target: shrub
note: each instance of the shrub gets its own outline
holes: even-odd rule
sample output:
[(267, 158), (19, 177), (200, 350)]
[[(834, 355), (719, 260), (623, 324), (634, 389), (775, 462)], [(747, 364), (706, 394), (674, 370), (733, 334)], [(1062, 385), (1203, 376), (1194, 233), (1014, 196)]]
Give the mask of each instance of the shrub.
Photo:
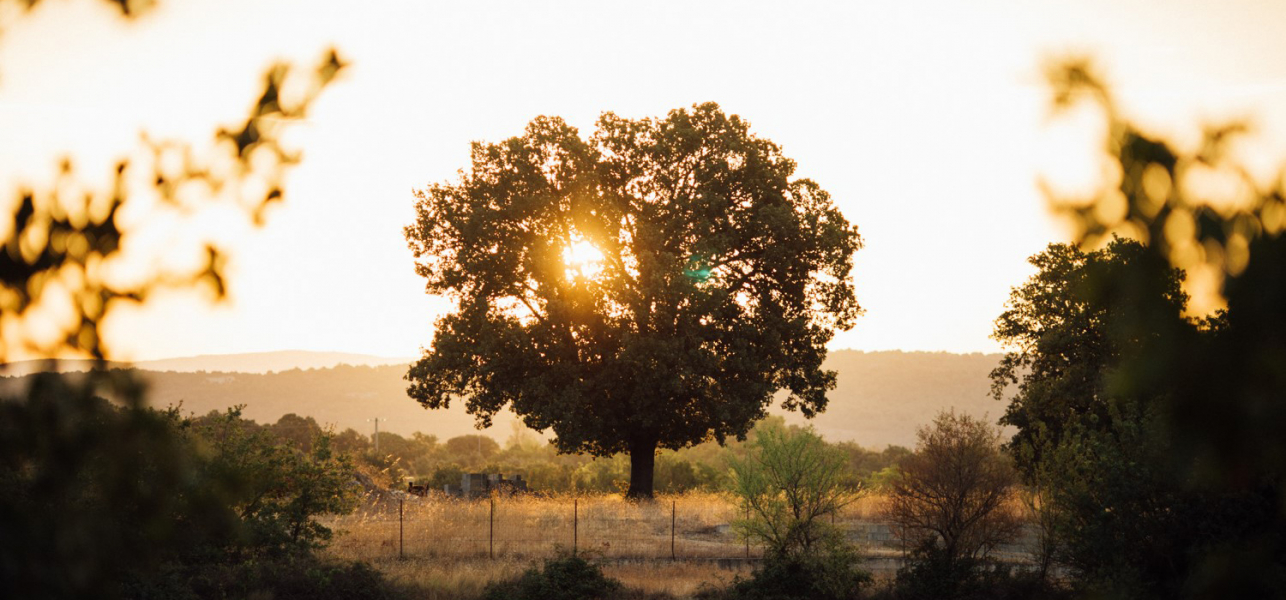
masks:
[[(330, 533), (316, 518), (319, 514), (348, 512), (355, 506), (350, 463), (332, 453), (325, 437), (315, 439), (308, 454), (277, 442), (233, 411), (195, 420), (180, 418), (178, 411), (116, 406), (92, 394), (101, 381), (125, 380), (117, 374), (104, 372), (83, 376), (84, 381), (51, 374), (38, 377), (23, 399), (0, 400), (0, 597), (131, 597), (148, 595), (129, 588), (167, 590), (174, 573), (190, 573), (204, 565), (224, 565), (309, 552), (329, 539)], [(181, 584), (173, 593), (154, 593), (150, 597), (183, 597)]]
[(600, 566), (581, 557), (573, 555), (565, 555), (545, 561), (543, 568), (530, 568), (516, 579), (488, 584), (483, 597), (488, 600), (543, 600), (556, 598), (563, 600), (589, 600), (609, 598), (621, 589), (621, 583), (605, 576)]
[(353, 484), (354, 468), (348, 457), (333, 452), (328, 435), (320, 435), (313, 439), (309, 452), (304, 453), (281, 443), (267, 432), (240, 417), (240, 406), (221, 414), (214, 413), (180, 426), (200, 460), (193, 476), (217, 482), (224, 487), (224, 504), (238, 515), (242, 541), (232, 554), (234, 558), (267, 554), (278, 555), (308, 551), (321, 547), (333, 533), (316, 520), (321, 514), (346, 514), (356, 507), (358, 499)]
[(870, 574), (858, 567), (859, 556), (852, 547), (833, 537), (831, 542), (816, 551), (806, 554), (769, 556), (747, 579), (737, 578), (727, 589), (707, 588), (697, 595), (704, 600), (848, 600), (860, 597), (860, 591), (872, 581)]
[(996, 547), (1013, 539), (1022, 525), (1006, 506), (1016, 486), (1016, 475), (1007, 457), (1000, 452), (1000, 431), (982, 420), (948, 411), (939, 414), (931, 425), (918, 430), (919, 443), (914, 453), (901, 461), (899, 475), (889, 481), (887, 514), (913, 546), (925, 549), (915, 558), (945, 561), (945, 573), (960, 574), (966, 572), (954, 564), (974, 565)]
[(970, 557), (949, 559), (944, 550), (933, 545), (926, 545), (916, 552), (913, 560), (899, 570), (891, 594), (898, 600), (1055, 600), (1072, 597), (1071, 592), (1052, 583), (1038, 572), (1018, 570), (987, 560)]
[(734, 522), (734, 526), (745, 537), (764, 542), (770, 554), (799, 556), (812, 554), (819, 545), (834, 547), (830, 540), (836, 532), (823, 520), (857, 499), (861, 491), (852, 488), (847, 468), (847, 456), (840, 450), (826, 444), (824, 440), (810, 429), (763, 427), (749, 445), (750, 452), (743, 458), (731, 456), (728, 460), (732, 473), (731, 491), (751, 518)]
[(745, 457), (728, 459), (733, 474), (731, 489), (751, 518), (733, 523), (744, 536), (762, 541), (767, 547), (766, 560), (748, 579), (738, 579), (727, 589), (710, 589), (703, 592), (707, 598), (800, 599), (839, 600), (854, 598), (870, 580), (870, 575), (857, 567), (858, 555), (838, 530), (821, 518), (833, 514), (859, 497), (860, 489), (855, 489), (847, 467), (849, 458), (842, 450), (828, 445), (811, 430), (776, 426), (759, 429)]

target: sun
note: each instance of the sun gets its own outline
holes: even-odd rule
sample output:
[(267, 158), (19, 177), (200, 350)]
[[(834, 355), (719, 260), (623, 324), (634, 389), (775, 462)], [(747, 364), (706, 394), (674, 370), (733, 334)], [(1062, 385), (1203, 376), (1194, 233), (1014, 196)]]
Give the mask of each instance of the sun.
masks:
[(598, 276), (602, 270), (604, 256), (593, 244), (581, 237), (577, 236), (563, 250), (563, 259), (566, 266), (566, 274), (569, 279), (581, 278), (592, 279)]

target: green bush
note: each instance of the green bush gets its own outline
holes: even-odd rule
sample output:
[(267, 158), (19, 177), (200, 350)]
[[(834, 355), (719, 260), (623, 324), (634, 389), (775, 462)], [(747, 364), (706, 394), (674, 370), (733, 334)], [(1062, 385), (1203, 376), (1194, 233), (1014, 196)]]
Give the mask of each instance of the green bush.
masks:
[(545, 600), (549, 599), (572, 600), (589, 600), (609, 598), (621, 589), (621, 583), (605, 576), (600, 566), (581, 557), (572, 555), (566, 555), (546, 561), (541, 569), (533, 567), (516, 579), (489, 584), (484, 593), (485, 600)]
[(821, 547), (833, 547), (838, 534), (826, 521), (860, 496), (861, 490), (852, 488), (847, 467), (847, 456), (839, 449), (829, 445), (811, 429), (770, 426), (757, 429), (744, 457), (729, 455), (727, 460), (732, 476), (729, 489), (750, 518), (734, 521), (733, 527), (745, 538), (762, 542), (771, 554), (802, 556), (813, 554)]
[(746, 538), (762, 542), (767, 548), (766, 559), (748, 580), (739, 578), (726, 589), (708, 589), (703, 592), (705, 598), (795, 599), (843, 600), (857, 597), (861, 589), (870, 582), (870, 575), (856, 566), (859, 560), (856, 550), (844, 540), (842, 533), (824, 520), (858, 498), (861, 490), (853, 487), (844, 451), (828, 444), (811, 429), (788, 428), (774, 425), (758, 428), (743, 457), (729, 456), (728, 463), (731, 471), (730, 490), (750, 517), (733, 523), (735, 528)]
[(224, 413), (215, 413), (176, 425), (198, 460), (192, 477), (219, 482), (224, 491), (223, 502), (238, 515), (241, 541), (232, 558), (266, 554), (280, 555), (307, 551), (321, 547), (333, 533), (315, 519), (321, 514), (346, 514), (356, 507), (358, 500), (354, 486), (354, 467), (348, 456), (334, 453), (329, 436), (319, 435), (313, 439), (307, 453), (296, 450), (253, 423), (241, 418), (239, 406)]

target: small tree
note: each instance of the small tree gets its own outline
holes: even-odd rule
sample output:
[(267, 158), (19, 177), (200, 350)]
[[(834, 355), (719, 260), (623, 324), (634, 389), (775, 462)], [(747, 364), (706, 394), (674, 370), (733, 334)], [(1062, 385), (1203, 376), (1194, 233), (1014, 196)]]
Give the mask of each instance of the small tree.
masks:
[(982, 558), (996, 546), (1016, 536), (1019, 522), (1004, 506), (1016, 484), (1016, 475), (1008, 458), (1000, 453), (1000, 431), (981, 420), (949, 411), (940, 413), (931, 425), (918, 430), (919, 441), (915, 453), (901, 461), (901, 475), (890, 482), (888, 515), (922, 554), (938, 557), (952, 573), (961, 560)]
[(733, 474), (731, 489), (749, 518), (734, 524), (743, 536), (766, 543), (771, 554), (787, 556), (811, 553), (836, 531), (822, 518), (836, 513), (859, 497), (860, 491), (847, 476), (847, 456), (841, 449), (827, 445), (813, 430), (770, 426), (757, 429), (748, 454), (741, 458), (733, 457), (728, 460)]
[(770, 598), (776, 599), (845, 600), (856, 598), (862, 587), (870, 582), (870, 574), (858, 568), (858, 553), (825, 517), (832, 516), (859, 497), (861, 490), (849, 473), (847, 452), (837, 447), (829, 445), (810, 429), (787, 428), (774, 423), (770, 426), (759, 425), (745, 457), (728, 459), (733, 473), (731, 488), (750, 518), (733, 523), (742, 535), (764, 542), (769, 550), (766, 560), (749, 579), (739, 580), (716, 597), (747, 599)]

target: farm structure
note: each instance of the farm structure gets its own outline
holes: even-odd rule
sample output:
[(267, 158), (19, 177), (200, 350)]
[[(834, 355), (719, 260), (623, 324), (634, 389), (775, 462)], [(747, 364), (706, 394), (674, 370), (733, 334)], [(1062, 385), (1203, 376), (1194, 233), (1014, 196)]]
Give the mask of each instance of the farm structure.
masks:
[[(469, 473), (461, 475), (461, 484), (457, 486), (447, 484), (443, 486), (442, 492), (447, 495), (456, 498), (474, 499), (487, 497), (493, 494), (510, 495), (528, 491), (527, 482), (519, 475), (506, 476), (502, 474)], [(408, 494), (424, 497), (428, 495), (429, 490), (427, 485), (410, 481), (408, 485)]]

